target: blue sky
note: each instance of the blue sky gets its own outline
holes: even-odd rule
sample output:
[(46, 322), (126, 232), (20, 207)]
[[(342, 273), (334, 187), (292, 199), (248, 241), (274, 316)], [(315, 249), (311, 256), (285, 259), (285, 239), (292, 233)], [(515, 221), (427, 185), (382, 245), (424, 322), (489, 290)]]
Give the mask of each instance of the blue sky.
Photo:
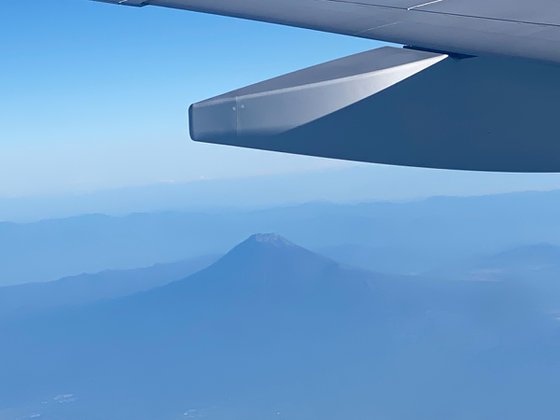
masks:
[(115, 6), (83, 0), (7, 0), (3, 3), (0, 42), (0, 196), (41, 194), (55, 192), (91, 190), (172, 181), (179, 182), (202, 178), (232, 177), (308, 169), (341, 164), (331, 161), (195, 144), (188, 139), (186, 112), (190, 103), (272, 76), (375, 46), (374, 42), (258, 23), (152, 7), (140, 9)]
[[(378, 46), (376, 42), (260, 23), (153, 7), (139, 9), (115, 6), (83, 0), (5, 0), (2, 5), (0, 38), (0, 197), (29, 196), (82, 192), (152, 184), (313, 170), (349, 164), (335, 161), (199, 144), (188, 140), (186, 111), (190, 103), (282, 73)], [(560, 178), (555, 175), (470, 175), (462, 173), (367, 165), (372, 177), (382, 176), (388, 187), (396, 183), (402, 184), (412, 177), (429, 174), (426, 179), (437, 187), (438, 179), (448, 187), (457, 178), (457, 185), (492, 183), (497, 191), (533, 188), (552, 188), (560, 186)]]

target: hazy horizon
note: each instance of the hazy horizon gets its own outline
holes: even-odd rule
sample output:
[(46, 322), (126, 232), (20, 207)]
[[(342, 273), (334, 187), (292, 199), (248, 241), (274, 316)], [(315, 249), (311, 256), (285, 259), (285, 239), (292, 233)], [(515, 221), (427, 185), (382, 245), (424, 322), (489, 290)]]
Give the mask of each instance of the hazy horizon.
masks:
[(552, 191), (560, 189), (560, 175), (477, 173), (416, 168), (399, 168), (398, 174), (393, 167), (381, 165), (353, 164), (344, 167), (302, 170), (295, 172), (261, 176), (231, 177), (183, 182), (170, 182), (67, 193), (4, 197), (0, 196), (0, 221), (17, 222), (27, 222), (88, 214), (124, 215), (139, 212), (180, 211), (214, 211), (218, 209), (254, 209), (319, 202), (327, 202), (345, 204), (380, 201), (395, 202), (418, 200), (440, 196), (466, 197), (532, 191)]

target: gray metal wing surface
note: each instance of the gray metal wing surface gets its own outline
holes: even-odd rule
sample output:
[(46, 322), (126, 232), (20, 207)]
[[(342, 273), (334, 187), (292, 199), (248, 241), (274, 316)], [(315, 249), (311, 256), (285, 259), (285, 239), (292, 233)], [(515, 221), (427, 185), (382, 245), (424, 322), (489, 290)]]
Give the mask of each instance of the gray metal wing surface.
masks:
[(560, 0), (435, 0), (206, 0), (101, 0), (132, 6), (163, 6), (282, 24), (402, 44), (408, 48), (383, 48), (310, 68), (195, 104), (190, 109), (191, 135), (195, 140), (263, 149), (370, 162), (455, 169), (524, 172), (560, 172), (560, 140), (555, 109), (560, 97)]
[(106, 2), (138, 6), (155, 5), (230, 16), (338, 33), (407, 45), (431, 50), (474, 55), (495, 55), (521, 57), (560, 63), (560, 0), (442, 0), (438, 1), (414, 0), (144, 0), (105, 0)]

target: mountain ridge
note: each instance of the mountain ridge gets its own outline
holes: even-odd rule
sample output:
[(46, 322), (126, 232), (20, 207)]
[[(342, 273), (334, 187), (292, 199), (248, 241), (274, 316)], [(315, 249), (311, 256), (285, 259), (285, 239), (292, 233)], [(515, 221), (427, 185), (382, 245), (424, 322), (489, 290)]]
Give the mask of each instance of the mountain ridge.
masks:
[[(446, 264), (485, 254), (491, 254), (523, 244), (541, 242), (559, 243), (560, 231), (555, 210), (560, 203), (560, 193), (549, 192), (461, 198), (446, 197), (400, 203), (332, 204), (320, 203), (255, 210), (138, 213), (119, 217), (87, 216), (25, 224), (0, 224), (0, 284), (52, 280), (84, 272), (96, 272), (106, 269), (127, 269), (159, 262), (176, 261), (182, 258), (214, 254), (222, 255), (242, 238), (257, 232), (277, 232), (312, 250), (322, 251), (331, 248), (330, 256), (337, 257), (337, 246), (352, 244), (359, 248), (344, 251), (346, 262), (375, 271), (400, 274), (425, 272)], [(384, 257), (371, 258), (370, 250), (375, 250)]]
[(91, 304), (98, 301), (119, 298), (155, 288), (181, 279), (205, 268), (215, 262), (219, 258), (212, 256), (208, 256), (165, 264), (156, 264), (149, 267), (127, 270), (107, 270), (97, 273), (86, 273), (53, 281), (0, 287), (0, 321), (8, 317), (21, 316), (56, 308)]

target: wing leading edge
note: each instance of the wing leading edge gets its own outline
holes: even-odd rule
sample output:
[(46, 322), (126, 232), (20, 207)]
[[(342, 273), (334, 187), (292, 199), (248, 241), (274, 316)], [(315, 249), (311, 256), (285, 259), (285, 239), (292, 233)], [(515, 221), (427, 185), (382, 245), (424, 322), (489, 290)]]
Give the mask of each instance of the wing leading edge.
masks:
[(461, 54), (488, 56), (498, 55), (532, 59), (560, 63), (560, 2), (556, 0), (533, 0), (529, 2), (521, 0), (443, 0), (437, 1), (415, 0), (96, 0), (108, 3), (136, 6), (161, 6), (242, 18), (356, 36), (407, 45), (430, 50)]

